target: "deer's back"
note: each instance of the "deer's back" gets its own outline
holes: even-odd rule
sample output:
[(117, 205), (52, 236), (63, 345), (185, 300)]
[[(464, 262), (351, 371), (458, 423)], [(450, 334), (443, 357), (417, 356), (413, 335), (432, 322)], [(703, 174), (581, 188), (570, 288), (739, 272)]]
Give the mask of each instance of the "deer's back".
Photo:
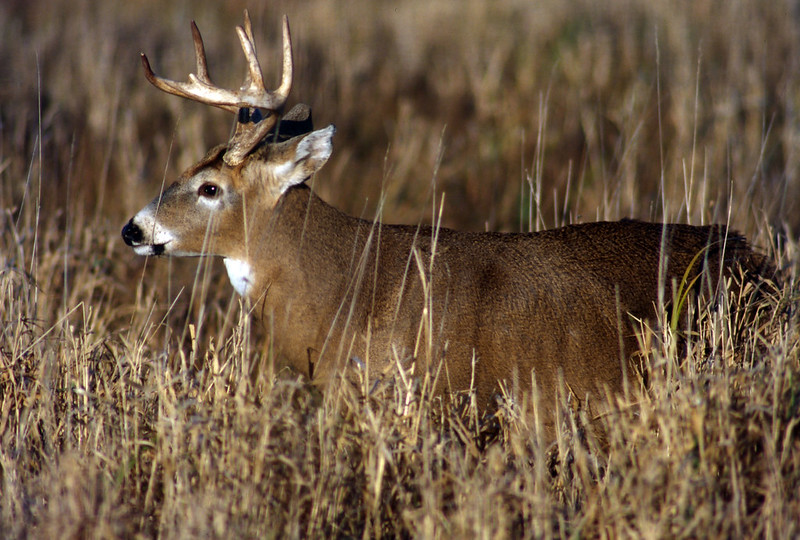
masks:
[(626, 310), (638, 317), (653, 317), (660, 285), (665, 287), (665, 301), (670, 302), (672, 285), (692, 284), (697, 293), (715, 288), (720, 274), (736, 264), (756, 274), (766, 265), (764, 258), (751, 250), (744, 237), (720, 225), (702, 226), (650, 223), (632, 220), (623, 220), (616, 222), (598, 222), (575, 225), (529, 234), (469, 233), (446, 230), (440, 231), (437, 248), (437, 268), (449, 275), (453, 287), (476, 287), (480, 296), (511, 295), (523, 298), (556, 297), (562, 294), (587, 294), (600, 289), (617, 294)]
[[(383, 250), (376, 274), (386, 278), (384, 291), (392, 290), (384, 305), (401, 307), (384, 313), (384, 318), (393, 320), (392, 340), (404, 335), (409, 350), (419, 334), (421, 312), (425, 307), (431, 320), (433, 347), (448, 370), (442, 387), (453, 390), (475, 387), (481, 400), (487, 400), (501, 380), (529, 389), (533, 371), (545, 399), (553, 399), (560, 375), (576, 395), (604, 396), (606, 391), (621, 392), (624, 378), (634, 376), (628, 360), (638, 347), (630, 316), (642, 319), (655, 318), (661, 287), (665, 304), (671, 302), (674, 287), (692, 285), (696, 293), (712, 293), (722, 271), (737, 263), (757, 273), (765, 260), (752, 252), (744, 238), (722, 226), (666, 225), (627, 220), (574, 225), (530, 234), (470, 233), (441, 229), (436, 233), (429, 229), (383, 226)], [(396, 283), (404, 270), (406, 274), (402, 302)], [(418, 254), (409, 255), (414, 244)], [(432, 267), (429, 255), (435, 253)]]

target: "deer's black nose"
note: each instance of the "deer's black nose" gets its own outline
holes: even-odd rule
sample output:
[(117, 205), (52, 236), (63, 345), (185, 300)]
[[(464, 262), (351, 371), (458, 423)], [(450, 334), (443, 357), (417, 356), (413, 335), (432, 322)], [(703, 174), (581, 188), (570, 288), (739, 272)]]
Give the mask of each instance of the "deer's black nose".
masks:
[(139, 226), (134, 223), (132, 218), (123, 228), (121, 234), (122, 238), (128, 246), (133, 246), (142, 242), (143, 238), (142, 231)]

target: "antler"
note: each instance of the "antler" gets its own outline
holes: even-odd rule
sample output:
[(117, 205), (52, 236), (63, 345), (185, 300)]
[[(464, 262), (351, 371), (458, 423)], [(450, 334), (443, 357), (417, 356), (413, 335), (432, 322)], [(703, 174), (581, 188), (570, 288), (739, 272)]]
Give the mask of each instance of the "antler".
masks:
[[(188, 83), (170, 80), (155, 75), (145, 54), (141, 56), (146, 78), (155, 86), (164, 92), (221, 108), (239, 115), (235, 131), (228, 144), (228, 149), (222, 159), (229, 165), (235, 166), (241, 163), (247, 155), (277, 123), (291, 89), (293, 73), (292, 48), (288, 17), (283, 17), (283, 66), (280, 86), (274, 91), (267, 90), (256, 54), (249, 13), (244, 10), (244, 28), (237, 26), (236, 31), (248, 64), (248, 74), (242, 87), (237, 91), (223, 89), (214, 85), (209, 76), (203, 40), (194, 20), (191, 24), (197, 67), (196, 74), (189, 73)], [(270, 111), (264, 119), (258, 109)], [(250, 114), (250, 108), (257, 110), (254, 114)]]

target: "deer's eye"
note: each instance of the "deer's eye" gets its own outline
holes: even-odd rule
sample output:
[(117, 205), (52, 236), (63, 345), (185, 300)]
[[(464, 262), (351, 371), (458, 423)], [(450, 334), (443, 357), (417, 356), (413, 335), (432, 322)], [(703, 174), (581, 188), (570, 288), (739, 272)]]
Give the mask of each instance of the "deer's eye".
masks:
[(198, 195), (202, 197), (211, 198), (215, 198), (219, 196), (222, 192), (221, 188), (215, 184), (211, 183), (204, 183), (199, 187), (198, 191)]

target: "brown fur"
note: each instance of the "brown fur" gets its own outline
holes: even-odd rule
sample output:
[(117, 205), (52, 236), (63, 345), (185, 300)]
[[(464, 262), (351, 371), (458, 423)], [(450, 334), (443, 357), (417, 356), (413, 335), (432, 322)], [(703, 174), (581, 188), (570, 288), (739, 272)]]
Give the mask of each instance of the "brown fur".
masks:
[[(752, 276), (767, 268), (765, 258), (753, 252), (743, 237), (720, 226), (663, 225), (629, 220), (581, 224), (530, 234), (475, 233), (365, 221), (346, 215), (317, 198), (303, 182), (324, 164), (331, 152), (332, 127), (282, 142), (263, 145), (240, 166), (229, 168), (220, 157), (225, 147), (216, 148), (127, 224), (122, 236), (143, 254), (216, 255), (243, 262), (251, 269), (245, 294), (269, 332), (278, 358), (324, 387), (352, 365), (364, 364), (372, 378), (397, 362), (423, 369), (441, 367), (436, 390), (442, 392), (474, 390), (481, 404), (490, 404), (502, 381), (527, 392), (535, 375), (546, 423), (551, 419), (560, 379), (577, 402), (589, 405), (592, 414), (605, 410), (605, 396), (622, 394), (626, 380), (637, 383), (631, 360), (638, 348), (633, 319), (654, 320), (661, 299), (668, 307), (681, 284), (691, 284), (694, 292), (713, 299), (719, 278), (738, 265)], [(220, 190), (211, 199), (200, 194), (210, 181)], [(426, 366), (430, 358), (442, 365)]]
[[(374, 374), (393, 358), (393, 350), (405, 361), (412, 358), (425, 305), (429, 309), (435, 358), (443, 358), (445, 371), (440, 390), (468, 390), (472, 380), (481, 403), (487, 403), (501, 381), (517, 377), (522, 390), (530, 388), (531, 373), (535, 373), (545, 403), (553, 401), (559, 373), (577, 398), (602, 398), (606, 392), (621, 393), (624, 377), (634, 377), (629, 360), (638, 348), (630, 317), (652, 320), (657, 314), (659, 283), (666, 284), (665, 301), (672, 299), (672, 283), (681, 283), (692, 259), (699, 254), (688, 283), (705, 268), (708, 279), (697, 281), (695, 288), (715, 289), (722, 252), (726, 268), (735, 261), (756, 272), (765, 262), (748, 248), (745, 239), (718, 226), (663, 225), (629, 220), (582, 224), (531, 234), (471, 233), (442, 229), (373, 223), (347, 216), (315, 197), (305, 185), (289, 189), (276, 208), (269, 233), (260, 240), (275, 247), (271, 273), (277, 276), (259, 300), (263, 320), (271, 322), (276, 346), (295, 369), (325, 383), (338, 373), (348, 358), (369, 359)], [(428, 284), (429, 296), (425, 298), (423, 282)], [(309, 373), (309, 358), (315, 373)]]

